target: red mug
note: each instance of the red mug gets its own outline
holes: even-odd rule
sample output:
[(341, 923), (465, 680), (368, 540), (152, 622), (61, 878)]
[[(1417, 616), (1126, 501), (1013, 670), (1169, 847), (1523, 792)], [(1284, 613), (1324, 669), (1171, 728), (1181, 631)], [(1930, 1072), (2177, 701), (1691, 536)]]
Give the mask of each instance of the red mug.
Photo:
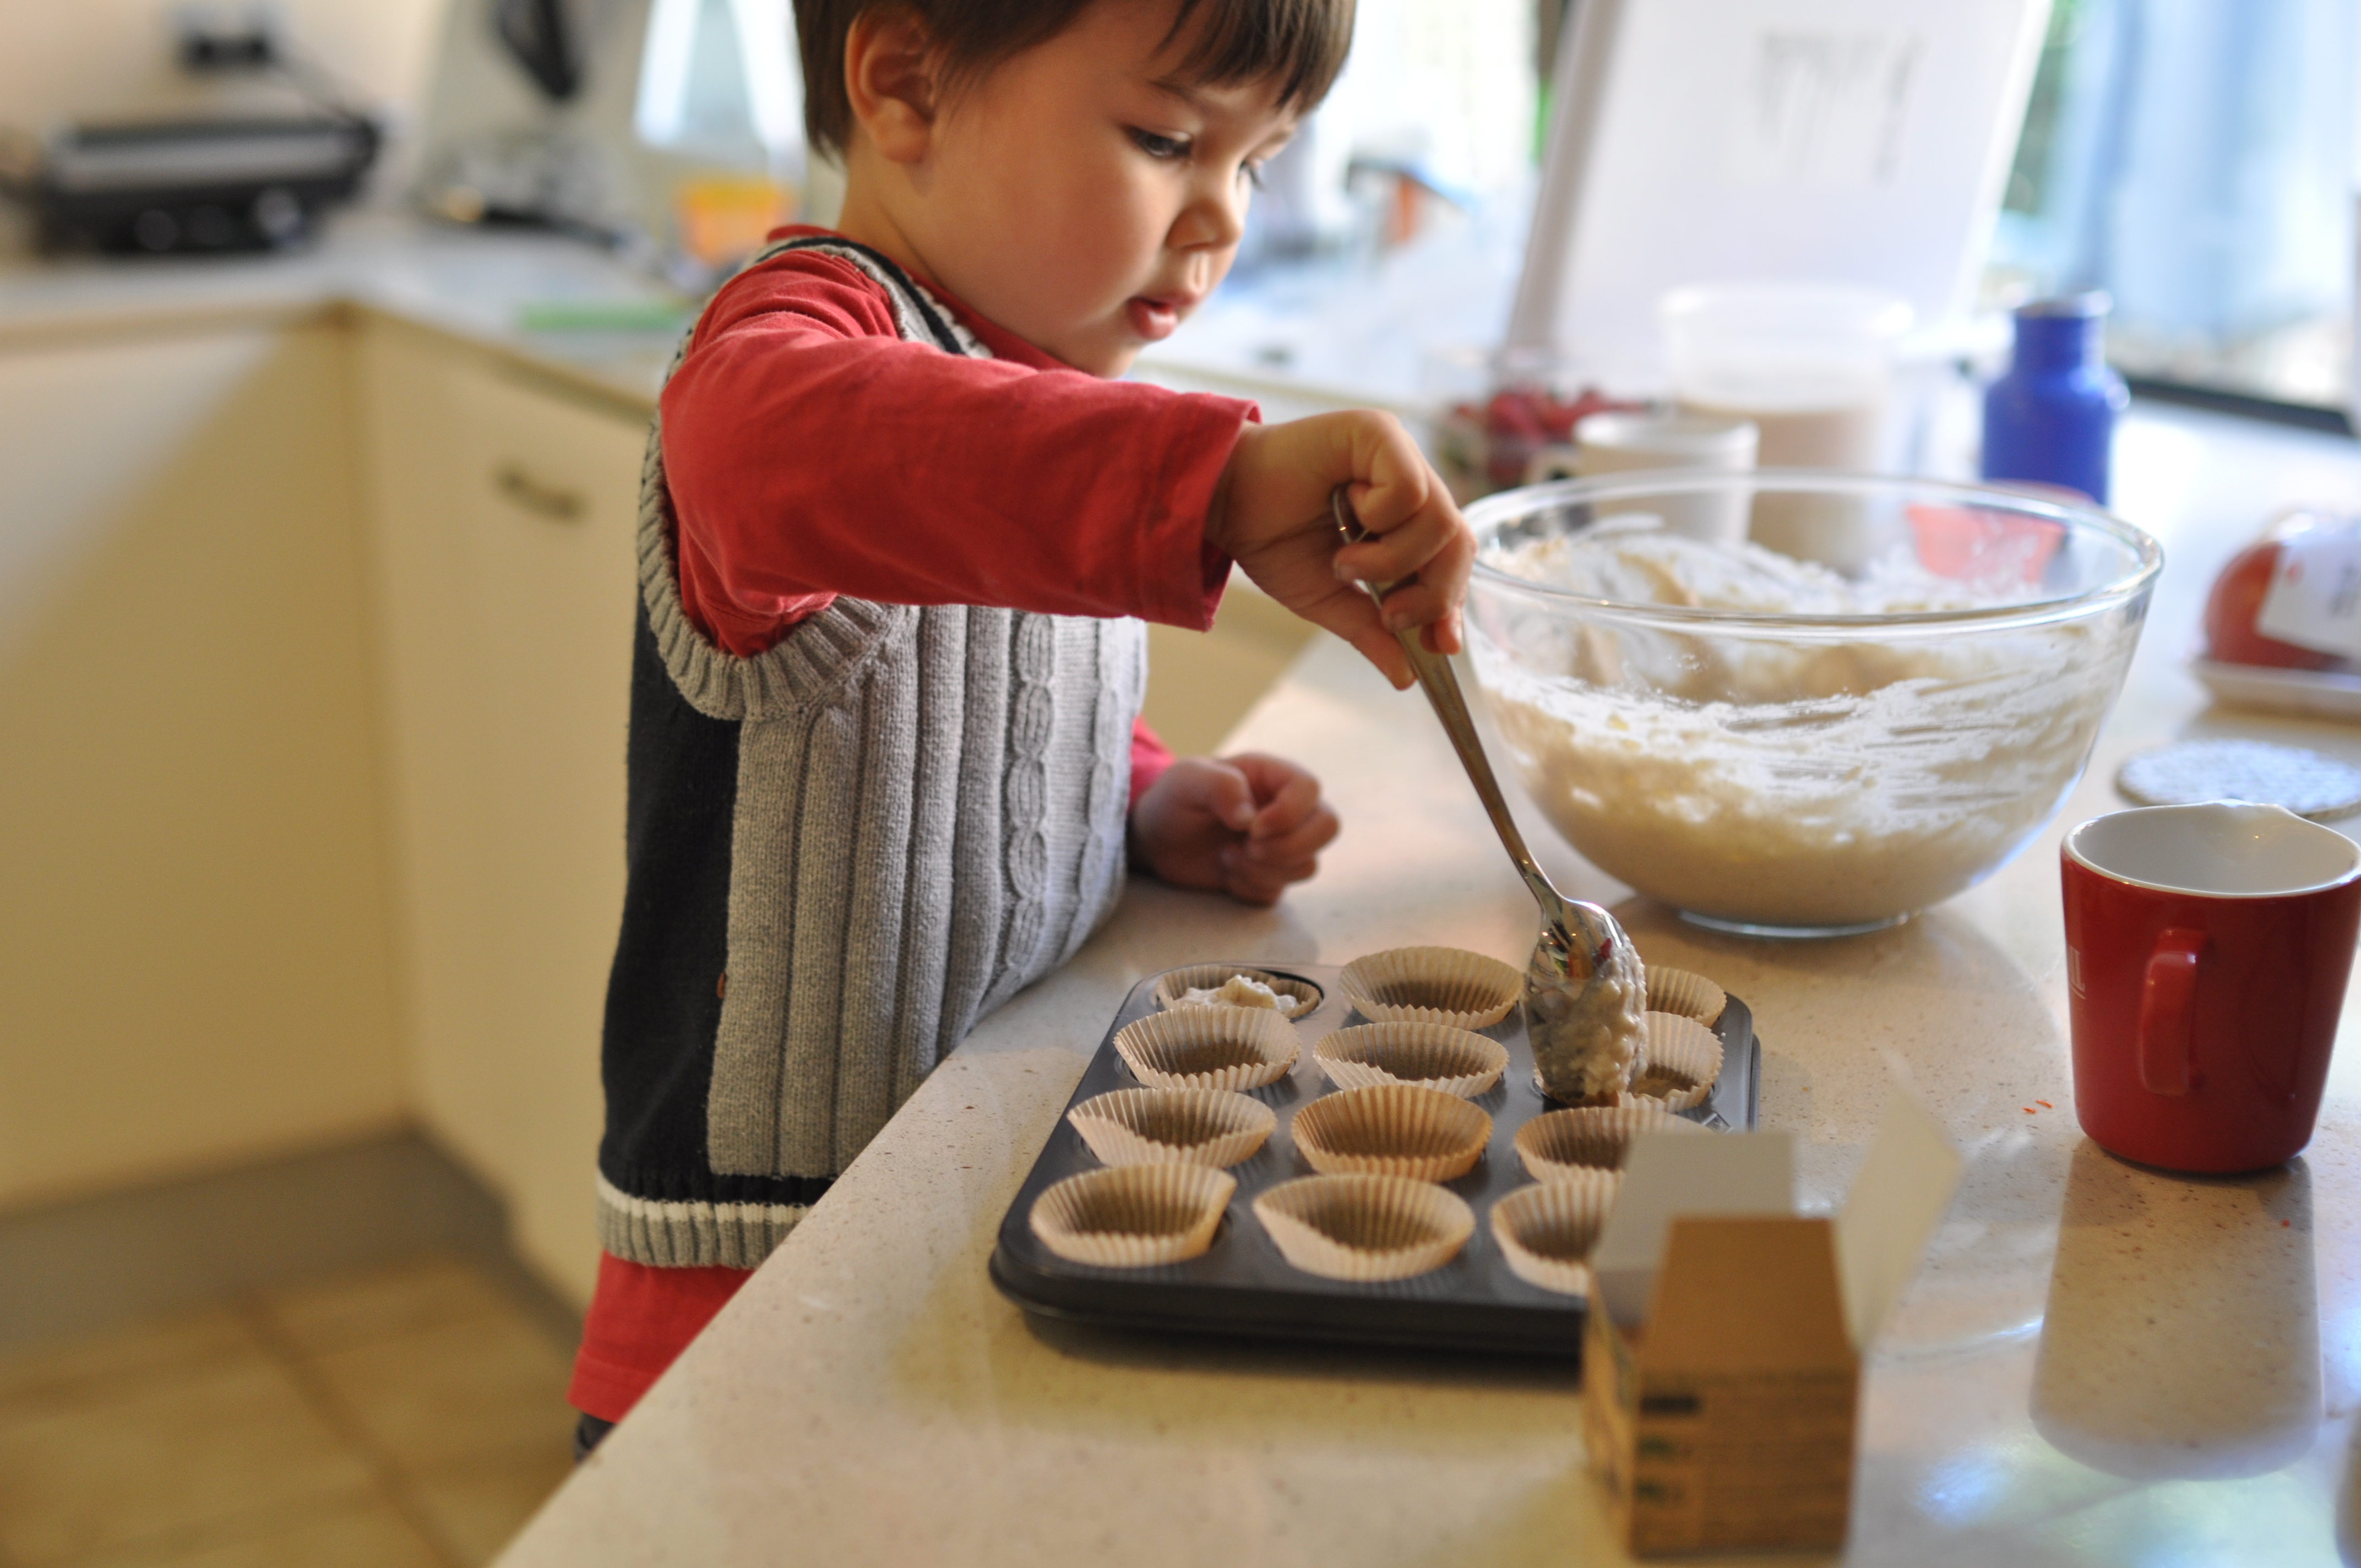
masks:
[(2188, 1172), (2235, 1172), (2278, 1165), (2301, 1150), (2312, 1133), (2361, 920), (2361, 845), (2277, 806), (2221, 802), (2121, 811), (2083, 823), (2066, 837), (2061, 851), (2074, 1083), (2081, 1126), (2103, 1149), (2142, 1163)]

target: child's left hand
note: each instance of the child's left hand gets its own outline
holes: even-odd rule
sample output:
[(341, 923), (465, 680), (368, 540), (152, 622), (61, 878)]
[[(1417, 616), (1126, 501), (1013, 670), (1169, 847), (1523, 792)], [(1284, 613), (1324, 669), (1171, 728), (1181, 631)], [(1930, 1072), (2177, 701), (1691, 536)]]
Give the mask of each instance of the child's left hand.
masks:
[(1133, 862), (1175, 886), (1224, 891), (1242, 902), (1260, 905), (1275, 904), (1288, 884), (1309, 879), (1316, 870), (1316, 854), (1337, 836), (1340, 822), (1321, 797), (1317, 778), (1293, 763), (1264, 754), (1244, 753), (1227, 758), (1188, 757), (1176, 760), (1144, 793), (1129, 816)]

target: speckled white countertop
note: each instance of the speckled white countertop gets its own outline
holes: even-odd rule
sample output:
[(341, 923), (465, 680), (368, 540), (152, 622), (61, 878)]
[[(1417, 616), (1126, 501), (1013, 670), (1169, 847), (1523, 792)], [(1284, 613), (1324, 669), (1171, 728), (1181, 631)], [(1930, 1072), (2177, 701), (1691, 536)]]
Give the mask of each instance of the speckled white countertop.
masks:
[[(1265, 913), (1140, 884), (1076, 961), (983, 1023), (511, 1552), (511, 1563), (1518, 1563), (1619, 1560), (1582, 1456), (1574, 1385), (1561, 1369), (1486, 1360), (1163, 1342), (1033, 1325), (993, 1291), (983, 1270), (998, 1221), (1126, 987), (1171, 964), (1218, 957), (1336, 961), (1378, 947), (1438, 939), (1519, 959), (1532, 941), (1532, 910), (1425, 709), (1322, 641), (1234, 738), (1314, 765), (1348, 824), (1320, 880)], [(2285, 1170), (2235, 1180), (2171, 1179), (2114, 1162), (2079, 1136), (2068, 1073), (2054, 842), (2063, 826), (2121, 805), (2108, 781), (2125, 754), (2186, 733), (2287, 739), (2361, 762), (2361, 729), (2214, 710), (2180, 667), (2212, 572), (2274, 509), (2301, 500), (2361, 505), (2361, 447), (2209, 416), (2141, 407), (2118, 444), (2119, 509), (2162, 537), (2171, 556), (2136, 663), (2088, 776), (2051, 832), (1989, 883), (1893, 932), (1807, 947), (1754, 944), (1688, 928), (1586, 866), (1533, 821), (1527, 832), (1564, 887), (1613, 905), (1650, 959), (1706, 971), (1752, 1004), (1763, 1042), (1763, 1122), (1798, 1133), (1807, 1201), (1840, 1194), (1863, 1156), (1883, 1091), (1877, 1051), (1896, 1051), (1972, 1159), (1949, 1220), (1870, 1364), (1850, 1562), (1885, 1563), (2361, 1563), (2352, 1415), (2361, 1392), (2361, 1013), (2349, 1006), (2318, 1136)], [(351, 214), (295, 256), (203, 262), (0, 260), (0, 345), (371, 309), (511, 355), (632, 403), (651, 400), (672, 332), (531, 333), (518, 325), (525, 303), (659, 298), (657, 286), (573, 240), (457, 232), (392, 214)]]
[(96, 336), (125, 337), (245, 322), (291, 320), (348, 307), (378, 312), (506, 354), (620, 400), (650, 406), (677, 337), (677, 323), (627, 330), (534, 331), (521, 325), (521, 313), (532, 305), (676, 303), (678, 296), (609, 253), (566, 236), (520, 230), (467, 230), (396, 211), (357, 210), (334, 215), (316, 242), (282, 254), (166, 258), (76, 257), (54, 259), (0, 250), (0, 345)]
[[(928, 1083), (709, 1330), (511, 1549), (507, 1563), (1535, 1563), (1619, 1560), (1580, 1443), (1575, 1383), (1559, 1368), (1477, 1359), (1181, 1343), (1033, 1324), (993, 1290), (984, 1269), (998, 1222), (1127, 986), (1148, 972), (1213, 957), (1337, 961), (1382, 946), (1436, 939), (1521, 959), (1532, 942), (1532, 911), (1427, 712), (1323, 641), (1240, 729), (1235, 743), (1287, 752), (1319, 769), (1348, 827), (1320, 878), (1267, 914), (1141, 884), (1076, 961), (989, 1019)], [(2076, 1128), (2068, 1068), (2054, 829), (1993, 881), (1892, 932), (1815, 945), (1759, 944), (1691, 929), (1587, 868), (1534, 824), (1527, 829), (1563, 886), (1613, 905), (1650, 959), (1701, 970), (1752, 1004), (1763, 1043), (1763, 1122), (1797, 1133), (1807, 1201), (1840, 1194), (1864, 1154), (1884, 1092), (1877, 1052), (1896, 1051), (1971, 1158), (1960, 1197), (1870, 1365), (1850, 1562), (2334, 1563), (2361, 1358), (2361, 1021), (2350, 1008), (2319, 1135), (2301, 1160), (2260, 1178), (2187, 1181), (2131, 1168), (2097, 1153)], [(2149, 408), (2130, 422), (2119, 450), (2123, 510), (2163, 536), (2171, 558), (2129, 686), (2059, 827), (2121, 806), (2108, 781), (2126, 752), (2190, 731), (2279, 737), (2361, 761), (2361, 730), (2213, 711), (2180, 667), (2212, 572), (2277, 505), (2305, 499), (2361, 502), (2361, 452), (2348, 443)]]
[[(546, 373), (632, 404), (652, 405), (692, 302), (614, 254), (577, 237), (515, 228), (466, 229), (399, 209), (362, 208), (333, 213), (315, 240), (286, 253), (159, 257), (37, 256), (25, 248), (21, 230), (0, 207), (0, 349), (64, 339), (120, 338), (256, 322), (291, 321), (340, 310), (372, 311), (509, 356)], [(1413, 413), (1401, 393), (1357, 400), (1257, 365), (1241, 342), (1264, 317), (1241, 309), (1142, 360), (1140, 378), (1172, 386), (1261, 399), (1270, 419), (1290, 418), (1357, 400)], [(528, 308), (648, 306), (659, 319), (653, 324), (553, 329), (522, 324)]]

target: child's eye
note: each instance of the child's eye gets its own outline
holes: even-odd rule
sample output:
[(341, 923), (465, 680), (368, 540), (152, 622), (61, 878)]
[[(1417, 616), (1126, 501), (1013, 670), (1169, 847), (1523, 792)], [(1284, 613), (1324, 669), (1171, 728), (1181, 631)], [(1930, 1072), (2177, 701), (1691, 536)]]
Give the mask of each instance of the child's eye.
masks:
[(1191, 154), (1191, 145), (1189, 139), (1164, 136), (1132, 126), (1127, 133), (1136, 145), (1149, 157), (1161, 160), (1183, 160)]
[(1253, 189), (1259, 191), (1265, 187), (1264, 166), (1258, 162), (1249, 162), (1241, 165), (1240, 175)]

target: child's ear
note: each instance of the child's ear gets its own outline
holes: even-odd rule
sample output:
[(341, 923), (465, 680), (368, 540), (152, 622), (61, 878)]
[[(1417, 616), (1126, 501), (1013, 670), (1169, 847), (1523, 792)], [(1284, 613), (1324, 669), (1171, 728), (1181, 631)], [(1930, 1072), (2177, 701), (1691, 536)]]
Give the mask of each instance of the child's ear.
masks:
[(937, 106), (939, 60), (932, 38), (917, 13), (898, 6), (875, 7), (856, 18), (848, 30), (845, 57), (845, 78), (850, 106), (859, 128), (889, 161), (912, 164), (924, 157), (930, 144)]

